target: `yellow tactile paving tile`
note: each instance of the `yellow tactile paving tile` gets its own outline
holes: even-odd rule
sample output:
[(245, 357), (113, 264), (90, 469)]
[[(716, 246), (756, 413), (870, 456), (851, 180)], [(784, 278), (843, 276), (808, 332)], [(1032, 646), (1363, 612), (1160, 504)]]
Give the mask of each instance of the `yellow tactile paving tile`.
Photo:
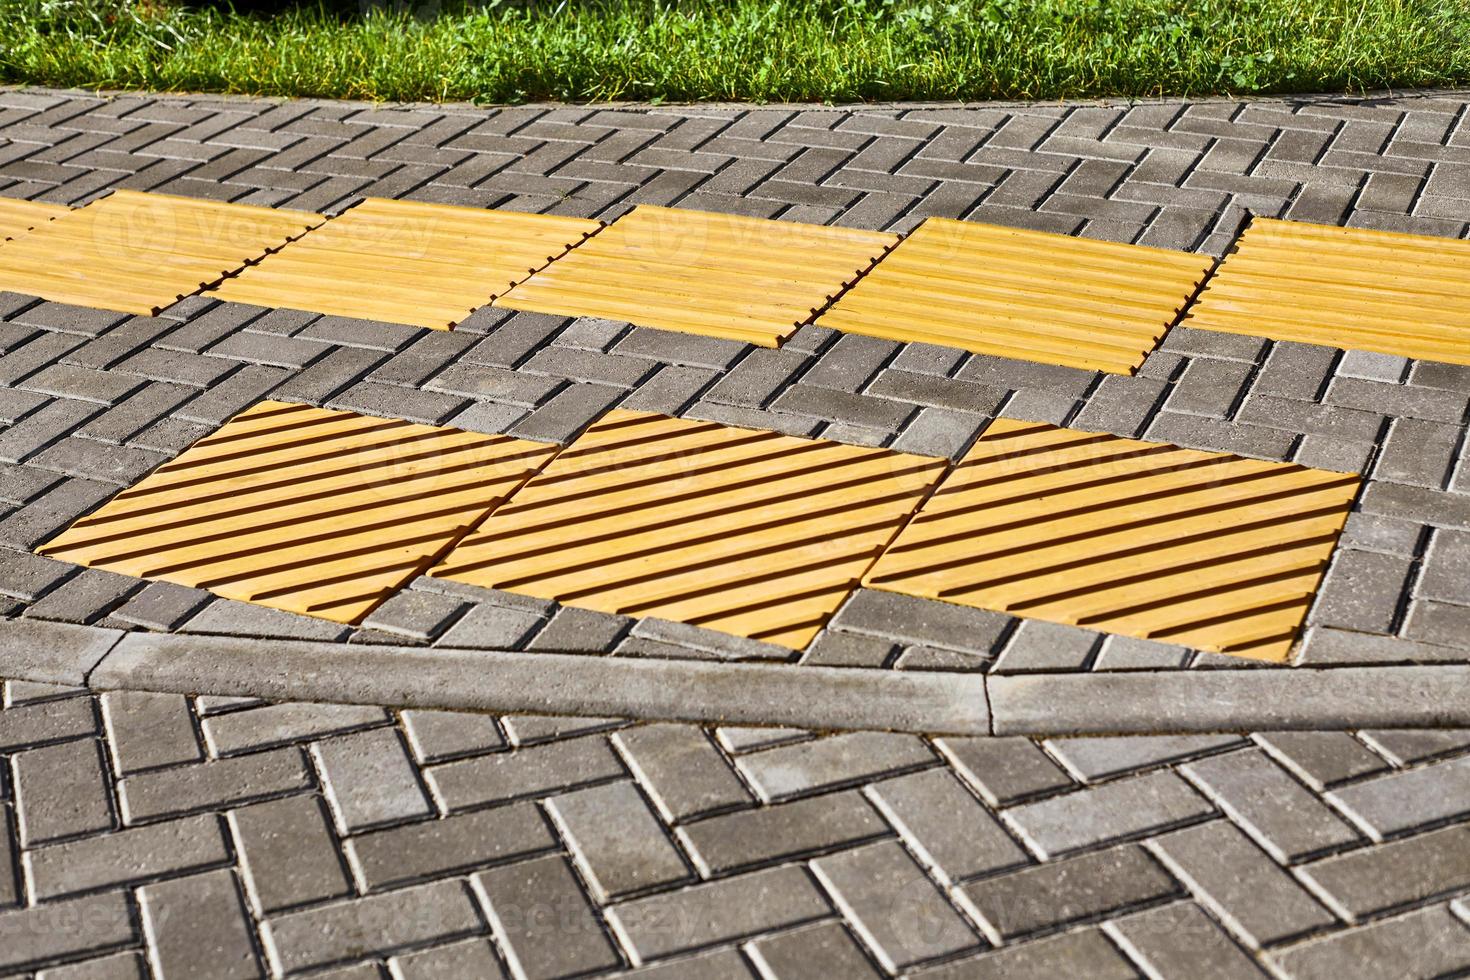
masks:
[(1285, 661), (1359, 486), (1359, 477), (1025, 422), (996, 420), (864, 578), (868, 586), (1019, 615), (1267, 660)]
[(1470, 365), (1470, 241), (1255, 218), (1220, 265), (1183, 323), (1189, 327)]
[(325, 219), (309, 212), (236, 205), (167, 195), (120, 190), (42, 225), (5, 246), (0, 268), (0, 289), (36, 295), (50, 300), (150, 316), (181, 298), (193, 294), (299, 236)]
[(604, 612), (660, 617), (797, 648), (804, 647), (841, 603), (870, 564), (946, 469), (944, 460), (616, 409), (597, 422), (455, 549), (430, 575), (531, 595)]
[(1123, 374), (1133, 373), (1189, 300), (1214, 263), (1208, 256), (930, 217), (817, 320), (818, 325), (892, 340), (929, 342), (985, 354)]
[(811, 318), (899, 240), (897, 235), (687, 210), (640, 205), (588, 241), (496, 300), (496, 306), (562, 315), (604, 317), (662, 329), (713, 336), (773, 347)]
[(222, 299), (265, 306), (298, 308), (314, 312), (447, 330), (597, 230), (601, 223), (584, 219), (369, 198), (337, 216), (297, 243), (219, 285), (215, 293)]
[(11, 240), (22, 236), (34, 228), (69, 212), (68, 207), (0, 197), (0, 242)]
[(209, 589), (219, 595), (352, 624), (429, 566), (463, 534), (514, 491), (554, 454), (556, 446), (267, 400), (242, 413), (39, 549), (42, 554), (136, 576)]

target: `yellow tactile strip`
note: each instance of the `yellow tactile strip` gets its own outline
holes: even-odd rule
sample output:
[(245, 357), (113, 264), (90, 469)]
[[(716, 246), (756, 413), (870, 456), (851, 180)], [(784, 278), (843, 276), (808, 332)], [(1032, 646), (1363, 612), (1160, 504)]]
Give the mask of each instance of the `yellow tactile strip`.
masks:
[(37, 226), (45, 223), (70, 211), (68, 207), (0, 197), (0, 242), (18, 238)]
[(39, 549), (41, 553), (76, 563), (208, 589), (220, 595), (346, 623), (358, 622), (376, 605), (434, 562), (452, 543), (516, 489), (555, 453), (555, 446), (266, 400), (246, 411)]
[(181, 298), (194, 293), (299, 236), (325, 219), (314, 213), (228, 204), (169, 195), (121, 190), (35, 228), (23, 237), (4, 245), (0, 267), (0, 289), (36, 295), (50, 300), (150, 316)]
[(320, 313), (399, 323), (446, 330), (598, 229), (601, 223), (583, 219), (370, 198), (344, 212), (289, 248), (219, 285), (215, 293), (222, 299), (265, 306), (298, 308)]
[(1255, 218), (1202, 292), (1184, 323), (1190, 327), (1470, 365), (1470, 241)]
[(605, 612), (660, 617), (797, 648), (804, 648), (856, 584), (861, 575), (945, 470), (946, 461), (618, 409), (605, 415), (455, 549), (430, 575), (517, 592)]
[(713, 336), (773, 347), (811, 318), (899, 240), (898, 235), (642, 205), (629, 212), (587, 242), (497, 299), (496, 306), (570, 316), (595, 316), (628, 321), (638, 325)]
[(1036, 618), (1273, 661), (1285, 661), (1357, 490), (1358, 477), (1024, 422), (1000, 420), (993, 423), (864, 579), (868, 586)]
[(818, 325), (892, 340), (929, 342), (986, 354), (1131, 375), (1178, 315), (1213, 265), (1211, 257), (983, 224), (930, 217), (817, 320)]

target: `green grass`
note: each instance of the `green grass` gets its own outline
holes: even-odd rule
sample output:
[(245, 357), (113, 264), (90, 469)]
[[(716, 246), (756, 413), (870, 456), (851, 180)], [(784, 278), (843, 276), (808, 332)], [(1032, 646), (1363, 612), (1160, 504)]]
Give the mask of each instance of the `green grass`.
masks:
[(406, 0), (420, 5), (363, 11), (309, 5), (256, 14), (220, 6), (177, 6), (167, 0), (0, 0), (0, 80), (62, 86), (202, 91), (393, 100), (671, 100), (821, 101), (1031, 99), (1357, 90), (1470, 83), (1470, 0), (987, 0), (952, 4), (922, 0), (574, 0), (548, 5), (466, 5), (463, 0)]

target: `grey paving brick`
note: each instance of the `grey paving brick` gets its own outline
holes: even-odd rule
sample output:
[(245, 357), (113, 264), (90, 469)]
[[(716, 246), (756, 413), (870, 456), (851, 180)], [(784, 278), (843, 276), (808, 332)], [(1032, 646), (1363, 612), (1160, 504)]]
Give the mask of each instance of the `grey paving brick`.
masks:
[(427, 592), (410, 590), (395, 593), (373, 610), (363, 622), (366, 627), (402, 635), (414, 639), (432, 640), (451, 624), (468, 607), (467, 603), (453, 597)]
[(1470, 733), (1462, 729), (1396, 729), (1392, 730), (1362, 730), (1359, 736), (1378, 753), (1399, 766), (1408, 766), (1441, 755), (1458, 751), (1470, 745)]
[(399, 820), (428, 815), (432, 809), (401, 739), (391, 729), (376, 729), (332, 738), (314, 743), (312, 749), (317, 768), (321, 773), (339, 831), (344, 834)]
[(705, 397), (716, 403), (752, 408), (764, 407), (809, 361), (805, 356), (790, 350), (753, 349), (723, 376)]
[(597, 900), (603, 904), (622, 896), (667, 885), (690, 877), (690, 872), (648, 804), (631, 782), (622, 782), (587, 788), (547, 799), (546, 809), (556, 824)]
[(388, 357), (388, 353), (365, 348), (337, 347), (276, 387), (272, 393), (278, 400), (322, 405), (345, 390), (356, 385), (360, 380)]
[(934, 764), (935, 757), (918, 737), (893, 733), (854, 732), (827, 736), (816, 741), (769, 749), (741, 756), (736, 761), (736, 767), (764, 800), (771, 801), (791, 798), (865, 780), (886, 772), (895, 772)]
[(700, 368), (723, 369), (730, 367), (748, 349), (747, 345), (727, 340), (639, 327), (631, 331), (621, 338), (613, 349), (615, 353), (654, 360), (666, 363)]
[(962, 651), (988, 654), (1009, 623), (1010, 618), (998, 613), (871, 589), (861, 589), (854, 593), (832, 619), (830, 627), (834, 629), (884, 637), (904, 642), (915, 642)]
[(621, 903), (607, 909), (607, 920), (639, 963), (675, 952), (738, 939), (830, 915), (830, 907), (813, 881), (798, 867), (779, 867), (695, 886), (681, 891)]
[(20, 385), (23, 389), (55, 397), (70, 398), (105, 405), (116, 405), (141, 386), (136, 378), (120, 374), (65, 364), (53, 364), (33, 374)]
[(1227, 735), (1175, 736), (1106, 736), (1046, 740), (1046, 749), (1059, 760), (1080, 780), (1089, 782), (1210, 752), (1241, 743), (1239, 737)]
[(130, 595), (123, 604), (109, 613), (113, 618), (158, 630), (169, 630), (181, 624), (202, 607), (210, 599), (207, 592), (166, 582), (153, 582), (134, 594)]
[(960, 775), (992, 806), (1001, 806), (1043, 793), (1074, 786), (1072, 779), (1034, 743), (1027, 739), (1016, 737), (997, 738), (987, 737), (960, 738), (948, 737), (935, 740), (935, 745)]
[(1415, 590), (1417, 595), (1457, 603), (1470, 603), (1470, 532), (1446, 529), (1434, 531), (1426, 551)]
[(443, 881), (398, 890), (377, 896), (348, 900), (270, 918), (261, 929), (263, 944), (275, 971), (296, 972), (378, 952), (464, 937), (479, 932), (483, 929), (475, 904), (463, 882)]
[[(527, 649), (554, 652), (590, 652), (611, 650), (630, 628), (633, 620), (626, 617), (573, 607), (559, 608), (546, 625), (532, 636)], [(528, 623), (528, 627), (534, 627), (534, 623)]]
[(941, 892), (897, 842), (888, 841), (871, 844), (812, 862), (813, 871), (833, 897), (834, 903), (877, 955), (883, 968), (895, 973), (922, 961), (955, 954), (979, 945), (978, 940)]
[(0, 552), (0, 593), (30, 602), (38, 599), (75, 573), (75, 568), (68, 564), (31, 553), (7, 551)]
[(1248, 749), (1190, 763), (1180, 768), (1210, 798), (1279, 862), (1292, 862), (1321, 851), (1345, 846), (1357, 840), (1357, 834), (1324, 804), (1259, 750)]
[(754, 801), (749, 791), (704, 732), (694, 725), (655, 724), (640, 726), (618, 732), (611, 738), (625, 759), (630, 770), (649, 796), (665, 821), (675, 823), (724, 810), (751, 805)]
[(739, 811), (686, 824), (677, 830), (677, 835), (704, 878), (764, 863), (872, 840), (890, 832), (872, 806), (856, 791), (845, 791), (758, 809)]
[(1254, 737), (1276, 760), (1313, 789), (1319, 792), (1341, 782), (1388, 768), (1384, 760), (1346, 732), (1301, 731), (1261, 733)]
[(801, 663), (831, 666), (879, 667), (885, 665), (899, 649), (897, 644), (881, 638), (824, 630), (813, 639), (802, 656)]
[(285, 744), (296, 741), (378, 725), (389, 719), (383, 708), (368, 706), (294, 703), (287, 702), (264, 705), (205, 718), (200, 726), (214, 754), (228, 756)]
[(1126, 670), (1145, 670), (1185, 666), (1191, 658), (1191, 652), (1183, 646), (1116, 635), (1106, 635), (1093, 663), (1093, 669), (1101, 671)]
[(1344, 353), (1336, 368), (1336, 372), (1339, 376), (1395, 383), (1400, 383), (1408, 369), (1408, 358), (1377, 352), (1358, 350), (1349, 350)]
[(435, 710), (409, 710), (400, 714), (414, 757), (419, 763), (436, 762), (503, 748), (505, 740), (493, 717)]
[(1400, 595), (1410, 568), (1409, 560), (1370, 552), (1343, 550), (1337, 553), (1321, 587), (1311, 613), (1311, 621), (1322, 625), (1373, 633), (1389, 633), (1398, 610)]
[(124, 601), (125, 597), (140, 587), (139, 580), (94, 568), (87, 568), (51, 590), (30, 605), (24, 614), (34, 618), (85, 625), (95, 623)]
[(1217, 820), (1157, 837), (1147, 844), (1169, 871), (1239, 939), (1255, 949), (1304, 935), (1333, 924), (1335, 918), (1285, 870), (1228, 821)]
[[(815, 980), (834, 975), (850, 978), (875, 978), (882, 976), (869, 961), (850, 933), (838, 923), (828, 922), (800, 928), (751, 941), (744, 948), (763, 976), (787, 978), (791, 980)], [(728, 974), (710, 973), (715, 980), (749, 977), (748, 968), (732, 966)]]
[(63, 700), (38, 702), (33, 704), (11, 707), (0, 713), (0, 750), (7, 753), (22, 749), (32, 744), (93, 734), (99, 729), (93, 706), (86, 698), (69, 698)]
[[(1267, 976), (1239, 946), (1194, 903), (1179, 903), (1118, 918), (1109, 923), (1106, 929), (1125, 951), (1150, 974), (1161, 976), (1186, 976), (1217, 978), (1262, 978)], [(1191, 937), (1187, 943), (1178, 940), (1183, 934)]]
[(50, 841), (108, 830), (114, 825), (111, 799), (104, 770), (100, 744), (93, 738), (30, 749), (16, 754), (11, 758), (19, 842), (24, 846), (33, 846)]
[(510, 754), (495, 754), (452, 762), (428, 769), (426, 775), (437, 799), (447, 811), (477, 804), (561, 791), (565, 789), (624, 776), (625, 771), (603, 736), (593, 735), (539, 746)]
[(1462, 422), (1470, 399), (1464, 392), (1399, 385), (1339, 376), (1329, 386), (1324, 399), (1328, 404), (1432, 421), (1456, 423)]
[(1274, 343), (1260, 371), (1252, 382), (1251, 389), (1253, 394), (1303, 400), (1313, 400), (1329, 378), (1338, 355), (1332, 348), (1314, 345), (1278, 341)]
[(723, 660), (784, 660), (790, 658), (790, 651), (784, 647), (678, 622), (651, 617), (638, 620), (632, 627), (633, 636), (658, 642), (676, 644), (706, 651)]
[(558, 442), (568, 441), (619, 400), (624, 394), (623, 389), (597, 384), (574, 384), (563, 389), (524, 419), (507, 431), (518, 438)]
[(242, 873), (255, 914), (266, 915), (296, 906), (337, 898), (350, 892), (350, 885), (337, 853), (327, 819), (319, 800), (308, 796), (291, 796), (234, 809), (227, 814)]
[[(501, 980), (505, 975), (492, 947), (487, 940), (478, 938), (448, 944), (430, 949), (390, 957), (387, 962), (390, 974), (397, 980), (450, 980), (454, 978), (471, 976), (494, 980)], [(374, 966), (373, 977), (378, 976)]]
[(1137, 977), (1137, 970), (1098, 929), (1084, 929), (1010, 948), (1002, 949), (913, 974), (916, 980), (1037, 980), (1061, 976), (1086, 976), (1095, 980), (1124, 980)]
[(1376, 840), (1382, 839), (1470, 812), (1470, 757), (1462, 757), (1412, 770), (1383, 775), (1330, 792), (1325, 796)]
[(145, 980), (147, 973), (141, 953), (128, 951), (41, 970), (36, 973), (38, 980)]
[(1395, 422), (1374, 465), (1373, 476), (1378, 479), (1439, 489), (1446, 484), (1464, 437), (1464, 426), (1405, 418)]
[[(493, 649), (518, 649), (524, 647), (527, 641), (546, 621), (541, 614), (482, 603), (472, 607), (438, 639), (439, 646)], [(404, 607), (424, 606), (431, 613), (419, 617), (425, 621), (435, 620), (435, 626), (441, 626), (465, 606), (460, 600), (417, 591), (398, 594)], [(432, 636), (427, 632), (420, 632), (423, 639)]]
[(1470, 932), (1444, 906), (1421, 910), (1329, 936), (1272, 954), (1272, 963), (1293, 977), (1330, 977), (1351, 974), (1362, 976), (1442, 976), (1462, 970), (1470, 963)]
[(1209, 816), (1214, 810), (1174, 772), (1160, 771), (1101, 784), (1095, 787), (1036, 802), (1020, 804), (1006, 811), (1007, 820), (1038, 853), (1049, 857), (1123, 838), (1156, 831)]
[(513, 860), (556, 848), (558, 842), (532, 804), (520, 803), (410, 824), (355, 836), (346, 842), (345, 851), (363, 890), (377, 891), (418, 879)]
[(318, 640), (332, 640), (342, 638), (347, 632), (346, 627), (324, 620), (285, 612), (254, 604), (229, 600), (214, 600), (184, 625), (184, 632), (213, 633), (289, 639)]
[(92, 404), (68, 399), (51, 401), (21, 421), (0, 432), (0, 462), (21, 463), (60, 439), (98, 413), (100, 409)]
[(1129, 845), (980, 880), (957, 889), (956, 896), (979, 924), (991, 941), (998, 944), (1059, 925), (1174, 894), (1179, 886), (1140, 847)]
[(1102, 635), (1090, 630), (1038, 620), (1023, 619), (1012, 632), (993, 668), (997, 673), (1018, 673), (1052, 670), (1083, 669), (1102, 640)]
[(176, 414), (184, 420), (213, 425), (218, 425), (265, 395), (286, 378), (287, 372), (282, 369), (258, 365), (245, 365), (226, 379), (192, 400)]
[(254, 949), (251, 924), (247, 919), (234, 874), (223, 869), (203, 874), (143, 886), (137, 891), (153, 974), (161, 978), (252, 978), (263, 974)]
[[(559, 856), (547, 856), (532, 861), (480, 873), (472, 879), (497, 937), (517, 978), (538, 980), (618, 966), (621, 958), (599, 926), (570, 866)], [(557, 910), (554, 918), (543, 913), (549, 907)]]
[(204, 762), (189, 766), (133, 774), (119, 781), (118, 788), (124, 818), (130, 823), (207, 808), (215, 809), (294, 790), (303, 790), (311, 785), (310, 769), (300, 750), (293, 746), (268, 752)]
[(866, 792), (885, 818), (898, 832), (905, 844), (941, 883), (952, 884), (967, 878), (1027, 864), (1029, 858), (1024, 850), (950, 772), (930, 770), (884, 780), (868, 787)]
[[(57, 958), (71, 958), (92, 950), (106, 950), (135, 942), (137, 934), (127, 896), (119, 892), (109, 892), (61, 902), (44, 903), (31, 908), (0, 912), (0, 968), (19, 968)], [(85, 930), (76, 928), (81, 922), (87, 923)]]
[(1470, 829), (1462, 824), (1322, 859), (1302, 867), (1298, 874), (1333, 910), (1353, 921), (1384, 910), (1455, 893), (1470, 886)]
[(88, 837), (31, 850), (26, 856), (27, 878), (36, 897), (46, 899), (151, 879), (158, 876), (225, 865), (230, 859), (218, 816), (201, 814), (125, 830), (111, 835)]

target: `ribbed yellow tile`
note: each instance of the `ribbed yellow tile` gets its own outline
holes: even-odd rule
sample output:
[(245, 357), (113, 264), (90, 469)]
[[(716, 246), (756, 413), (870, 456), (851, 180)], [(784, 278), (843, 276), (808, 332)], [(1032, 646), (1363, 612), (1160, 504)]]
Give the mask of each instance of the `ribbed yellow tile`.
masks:
[(1019, 615), (1260, 659), (1285, 661), (1358, 490), (1359, 477), (1027, 422), (998, 420), (991, 425), (864, 578), (867, 586)]
[(71, 210), (63, 206), (0, 197), (0, 242), (18, 238), (34, 228), (66, 213)]
[(818, 326), (899, 341), (922, 341), (984, 354), (1131, 375), (1170, 326), (1213, 264), (1211, 257), (991, 225), (930, 217), (816, 321)]
[(904, 342), (919, 341), (966, 349), (970, 352), (1131, 375), (1178, 315), (1214, 262), (1206, 256), (930, 217), (816, 321), (819, 326)]
[(307, 212), (236, 205), (167, 195), (119, 190), (82, 208), (64, 213), (4, 246), (4, 259), (0, 263), (0, 289), (36, 295), (50, 300), (150, 316), (181, 298), (193, 294), (304, 233), (324, 218)]
[(944, 470), (944, 460), (616, 409), (597, 422), (443, 560), (431, 575), (608, 612), (670, 619), (797, 648), (806, 646)]
[(773, 347), (816, 314), (899, 239), (891, 234), (640, 205), (579, 247), (497, 299), (496, 306), (570, 316), (604, 317), (669, 330), (707, 335)]
[(550, 458), (556, 446), (266, 400), (247, 410), (39, 549), (39, 553), (84, 565), (206, 589), (225, 597), (354, 624), (433, 562)]
[(219, 285), (214, 292), (222, 299), (267, 306), (296, 308), (327, 314), (401, 323), (445, 331), (597, 230), (599, 222), (583, 219), (369, 198), (330, 221), (299, 242)]
[(1210, 280), (1183, 323), (1189, 327), (1470, 365), (1470, 241), (1255, 218)]

